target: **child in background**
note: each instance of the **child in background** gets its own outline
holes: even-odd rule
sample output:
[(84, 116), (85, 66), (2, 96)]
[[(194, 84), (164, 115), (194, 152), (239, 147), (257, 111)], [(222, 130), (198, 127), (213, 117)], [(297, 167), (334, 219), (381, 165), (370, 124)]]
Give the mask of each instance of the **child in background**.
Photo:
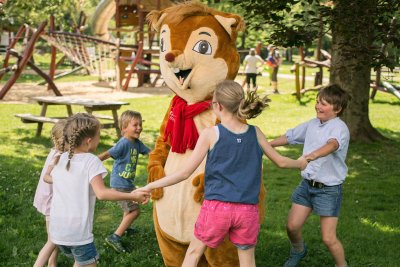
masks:
[[(131, 192), (136, 189), (134, 182), (139, 154), (146, 155), (150, 152), (150, 149), (143, 144), (139, 139), (142, 131), (142, 118), (140, 113), (135, 111), (127, 110), (121, 114), (120, 123), (120, 127), (123, 137), (118, 141), (116, 145), (107, 151), (99, 155), (99, 157), (102, 161), (112, 157), (114, 161), (113, 167), (110, 179), (110, 187), (118, 191), (125, 192)], [(106, 238), (106, 243), (118, 252), (126, 252), (126, 248), (122, 245), (121, 238), (125, 232), (129, 230), (130, 225), (137, 219), (140, 213), (139, 204), (131, 201), (118, 201), (119, 204), (123, 211), (123, 217), (121, 222), (115, 232)]]
[(237, 247), (240, 265), (250, 267), (255, 266), (255, 260), (254, 253), (260, 226), (259, 222), (258, 199), (261, 184), (262, 156), (264, 154), (280, 167), (304, 169), (308, 162), (303, 158), (293, 160), (282, 156), (270, 146), (261, 130), (257, 126), (247, 125), (244, 121), (258, 116), (267, 105), (267, 99), (260, 99), (254, 91), (247, 93), (249, 97), (245, 98), (243, 88), (237, 83), (233, 81), (225, 81), (217, 85), (212, 101), (212, 107), (216, 117), (222, 122), (216, 126), (204, 129), (201, 133), (195, 148), (188, 161), (183, 164), (182, 170), (151, 183), (140, 189), (149, 192), (154, 189), (175, 184), (188, 178), (207, 155), (204, 180), (205, 186), (204, 200), (195, 226), (194, 235), (189, 246), (182, 266), (196, 266), (206, 247), (216, 248), (224, 239), (228, 235), (231, 242)]
[[(39, 212), (45, 216), (46, 225), (46, 229), (47, 233), (50, 219), (50, 207), (53, 194), (52, 185), (45, 182), (43, 179), (48, 167), (52, 162), (56, 156), (61, 154), (64, 150), (64, 142), (63, 131), (66, 121), (64, 120), (59, 120), (53, 127), (51, 132), (51, 136), (52, 142), (54, 146), (50, 151), (47, 157), (43, 168), (41, 174), (37, 187), (35, 195), (33, 204)], [(58, 251), (56, 245), (52, 243), (48, 233), (48, 238), (46, 243), (40, 251), (36, 260), (33, 266), (36, 267), (40, 267), (45, 266), (46, 262), (48, 267), (57, 267), (57, 259)]]
[(346, 177), (348, 169), (345, 162), (350, 138), (348, 127), (340, 118), (346, 107), (350, 97), (344, 90), (337, 85), (333, 84), (321, 89), (317, 96), (315, 108), (317, 117), (294, 128), (287, 131), (286, 134), (270, 142), (273, 147), (289, 144), (304, 144), (303, 155), (311, 163), (300, 173), (303, 179), (292, 195), (292, 206), (288, 216), (287, 233), (291, 243), (290, 257), (285, 263), (284, 267), (294, 267), (307, 255), (307, 248), (302, 237), (301, 228), (312, 211), (320, 216), (322, 240), (329, 250), (333, 257), (337, 267), (347, 267), (343, 246), (336, 236), (336, 230), (342, 199), (342, 184)]
[(278, 94), (279, 94), (278, 85), (278, 73), (279, 67), (282, 63), (282, 59), (278, 50), (276, 46), (271, 44), (269, 46), (268, 44), (269, 55), (267, 59), (267, 65), (269, 66), (270, 70), (270, 78), (272, 85), (273, 89), (273, 93)]
[(92, 231), (93, 227), (94, 210), (96, 197), (101, 200), (129, 200), (147, 204), (149, 195), (145, 193), (134, 191), (130, 193), (123, 193), (108, 188), (104, 186), (103, 178), (106, 176), (107, 172), (98, 157), (92, 154), (96, 149), (100, 140), (100, 122), (93, 116), (89, 114), (76, 114), (67, 120), (64, 132), (65, 139), (69, 146), (68, 152), (63, 153), (56, 161), (54, 165), (49, 167), (44, 178), (46, 182), (53, 183), (53, 198), (50, 213), (50, 237), (53, 243), (57, 245), (62, 252), (75, 260), (74, 266), (97, 266), (97, 261), (99, 257), (94, 243), (94, 239)]

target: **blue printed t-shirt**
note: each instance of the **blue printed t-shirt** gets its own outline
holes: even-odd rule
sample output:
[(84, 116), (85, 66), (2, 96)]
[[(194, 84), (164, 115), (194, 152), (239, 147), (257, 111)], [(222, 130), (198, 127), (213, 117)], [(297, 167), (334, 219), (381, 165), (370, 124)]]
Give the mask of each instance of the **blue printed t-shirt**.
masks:
[(144, 145), (141, 141), (137, 139), (133, 141), (130, 141), (126, 138), (122, 137), (117, 143), (117, 144), (108, 151), (111, 156), (114, 160), (113, 169), (111, 174), (110, 183), (110, 187), (114, 188), (127, 189), (134, 189), (134, 185), (133, 183), (135, 176), (137, 163), (139, 154), (148, 154), (150, 151), (150, 149)]

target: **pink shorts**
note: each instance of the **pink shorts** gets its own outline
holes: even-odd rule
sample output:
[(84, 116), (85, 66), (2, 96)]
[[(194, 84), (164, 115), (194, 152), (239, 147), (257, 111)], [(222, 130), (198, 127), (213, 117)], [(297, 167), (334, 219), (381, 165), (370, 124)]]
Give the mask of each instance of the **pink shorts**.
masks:
[(226, 235), (228, 235), (231, 242), (240, 249), (247, 249), (256, 245), (257, 241), (257, 237), (260, 229), (259, 220), (258, 204), (244, 204), (227, 202), (223, 202), (215, 200), (204, 200), (200, 213), (195, 225), (194, 235), (208, 247), (215, 248), (223, 242)]

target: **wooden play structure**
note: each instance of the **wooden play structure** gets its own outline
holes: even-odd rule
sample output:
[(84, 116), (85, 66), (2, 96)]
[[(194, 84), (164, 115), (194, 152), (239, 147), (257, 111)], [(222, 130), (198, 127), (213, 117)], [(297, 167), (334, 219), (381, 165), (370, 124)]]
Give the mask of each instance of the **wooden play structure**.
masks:
[[(166, 0), (102, 0), (98, 5), (92, 19), (92, 26), (94, 34), (99, 38), (106, 41), (111, 41), (115, 38), (124, 40), (124, 37), (131, 37), (136, 44), (142, 42), (144, 47), (143, 54), (143, 61), (139, 62), (134, 72), (137, 73), (138, 81), (138, 86), (142, 86), (146, 82), (150, 82), (150, 75), (155, 73), (155, 78), (151, 83), (153, 87), (161, 75), (158, 64), (152, 63), (159, 53), (158, 44), (155, 32), (148, 29), (145, 20), (146, 16), (150, 11), (163, 9), (173, 5), (172, 1)], [(120, 76), (120, 80), (130, 76), (126, 61), (131, 56), (128, 51), (121, 51), (119, 64)], [(109, 27), (110, 22), (113, 18), (115, 22), (115, 27)], [(157, 43), (156, 49), (152, 46)]]
[[(392, 70), (390, 70), (386, 68), (379, 68), (378, 70), (377, 68), (375, 75), (375, 79), (371, 79), (371, 81), (370, 86), (372, 90), (371, 92), (370, 99), (374, 100), (377, 92), (379, 91), (387, 93), (391, 93), (399, 99), (400, 99), (400, 86), (396, 86), (394, 82), (395, 82), (395, 78), (400, 72), (400, 68), (396, 68)], [(397, 83), (400, 84), (400, 80), (397, 80)]]
[[(370, 86), (372, 90), (371, 92), (370, 99), (374, 99), (378, 90), (383, 92), (387, 92), (393, 94), (400, 100), (400, 87), (393, 84), (396, 74), (400, 73), (400, 68), (395, 68), (391, 70), (387, 68), (382, 68), (382, 67), (377, 69), (375, 75), (375, 79), (371, 79)], [(394, 30), (398, 27), (397, 24), (396, 18), (393, 18), (391, 22), (391, 31)], [(387, 43), (383, 43), (380, 50), (381, 53), (385, 53), (387, 48)], [(400, 80), (396, 82), (400, 85)]]
[[(299, 101), (301, 99), (301, 95), (308, 91), (313, 91), (318, 90), (322, 87), (323, 81), (323, 72), (324, 68), (329, 69), (331, 65), (331, 55), (326, 51), (322, 49), (319, 49), (317, 55), (317, 59), (320, 59), (324, 55), (324, 60), (313, 60), (305, 58), (304, 51), (302, 47), (299, 48), (300, 56), (300, 61), (296, 62), (290, 70), (295, 73), (295, 86), (296, 90), (294, 94)], [(315, 74), (314, 87), (310, 88), (305, 88), (306, 68), (318, 68), (319, 70)]]
[[(24, 69), (27, 65), (31, 67), (34, 71), (48, 82), (49, 86), (57, 96), (61, 96), (61, 93), (56, 86), (50, 77), (45, 73), (38, 68), (31, 60), (32, 55), (34, 48), (34, 46), (40, 35), (44, 30), (46, 26), (47, 22), (43, 22), (38, 28), (37, 30), (33, 32), (29, 40), (24, 49), (24, 52), (21, 54), (14, 50), (14, 48), (17, 42), (22, 36), (25, 33), (29, 31), (29, 27), (26, 25), (21, 26), (16, 35), (14, 39), (10, 44), (6, 51), (5, 58), (3, 63), (3, 67), (0, 71), (0, 80), (5, 72), (13, 71), (12, 75), (0, 91), (0, 98), (1, 100), (16, 81), (21, 74)], [(15, 65), (10, 67), (8, 63), (11, 56), (16, 57), (18, 61)]]
[[(101, 81), (116, 81), (116, 89), (126, 90), (133, 75), (138, 77), (138, 86), (142, 86), (144, 82), (149, 80), (151, 74), (155, 74), (155, 78), (151, 83), (153, 87), (161, 76), (158, 64), (151, 62), (159, 52), (158, 47), (153, 48), (153, 43), (158, 41), (154, 39), (156, 34), (146, 29), (145, 17), (151, 10), (169, 7), (173, 2), (162, 0), (149, 0), (145, 1), (137, 0), (102, 0), (95, 13), (93, 27), (96, 37), (84, 35), (80, 31), (86, 19), (82, 12), (75, 33), (55, 31), (54, 18), (50, 18), (50, 25), (45, 32), (46, 22), (42, 23), (36, 30), (31, 30), (32, 34), (28, 42), (23, 49), (23, 53), (19, 53), (14, 49), (17, 42), (21, 39), (23, 34), (28, 32), (29, 27), (25, 25), (21, 27), (6, 50), (6, 56), (0, 71), (0, 80), (5, 72), (13, 72), (11, 77), (0, 91), (0, 99), (2, 99), (18, 78), (27, 65), (41, 76), (56, 95), (62, 95), (53, 80), (75, 72), (84, 69), (90, 74), (98, 76)], [(35, 44), (38, 38), (43, 38), (51, 47), (51, 60), (49, 74), (44, 73), (35, 65), (31, 59)], [(63, 53), (68, 59), (76, 64), (76, 68), (55, 76), (55, 70), (57, 65), (56, 58), (57, 50)], [(125, 35), (130, 34), (134, 36), (134, 44), (130, 45), (122, 43)], [(9, 66), (9, 60), (11, 56), (16, 57), (18, 62), (13, 66)], [(109, 22), (113, 17), (115, 21), (115, 28), (109, 28)], [(114, 36), (109, 32), (115, 32)]]

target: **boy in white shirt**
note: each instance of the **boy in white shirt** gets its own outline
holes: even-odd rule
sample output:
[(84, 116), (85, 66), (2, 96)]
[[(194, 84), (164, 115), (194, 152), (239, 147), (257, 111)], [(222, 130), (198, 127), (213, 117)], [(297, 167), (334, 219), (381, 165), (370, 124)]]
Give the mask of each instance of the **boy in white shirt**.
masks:
[(301, 173), (303, 179), (292, 195), (292, 206), (288, 216), (287, 231), (292, 247), (290, 251), (290, 256), (284, 266), (289, 267), (297, 266), (301, 259), (307, 255), (307, 248), (302, 237), (301, 229), (312, 210), (320, 217), (322, 239), (335, 260), (336, 266), (341, 267), (347, 266), (343, 246), (336, 236), (336, 228), (342, 200), (342, 184), (346, 177), (348, 169), (345, 162), (350, 139), (350, 135), (347, 125), (339, 118), (347, 106), (350, 96), (337, 85), (333, 84), (325, 87), (318, 93), (315, 107), (317, 117), (294, 128), (288, 130), (285, 134), (270, 142), (273, 147), (289, 144), (304, 144), (303, 155), (309, 162), (306, 168)]

